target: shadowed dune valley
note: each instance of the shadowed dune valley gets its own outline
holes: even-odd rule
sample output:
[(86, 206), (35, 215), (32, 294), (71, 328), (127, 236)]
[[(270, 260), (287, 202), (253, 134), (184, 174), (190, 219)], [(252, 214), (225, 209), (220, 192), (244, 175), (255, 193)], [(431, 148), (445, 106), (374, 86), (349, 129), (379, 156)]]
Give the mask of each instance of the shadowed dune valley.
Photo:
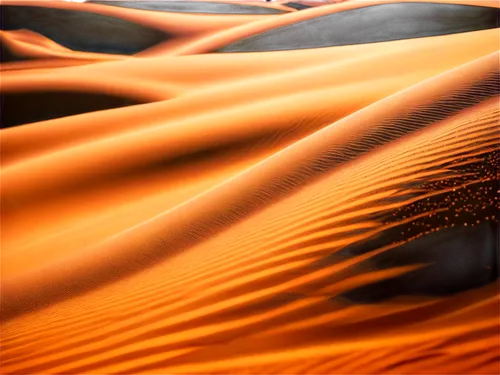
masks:
[(0, 1), (0, 161), (1, 207), (0, 246), (0, 374), (69, 374), (140, 374), (355, 375), (381, 374), (500, 375), (500, 1), (492, 0), (4, 0)]

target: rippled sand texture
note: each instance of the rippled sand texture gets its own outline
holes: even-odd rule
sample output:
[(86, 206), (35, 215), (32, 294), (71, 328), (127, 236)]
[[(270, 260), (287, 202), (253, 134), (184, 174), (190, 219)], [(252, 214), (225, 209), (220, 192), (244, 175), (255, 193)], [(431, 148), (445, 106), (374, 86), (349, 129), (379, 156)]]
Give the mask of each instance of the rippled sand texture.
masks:
[[(2, 223), (1, 250), (1, 372), (7, 374), (283, 374), (498, 374), (500, 370), (498, 262), (500, 111), (499, 29), (490, 23), (498, 14), (498, 1), (439, 0), (439, 6), (481, 6), (480, 12), (430, 36), (395, 38), (383, 32), (384, 24), (368, 26), (379, 14), (345, 26), (346, 33), (325, 36), (325, 25), (308, 21), (350, 12), (358, 17), (370, 7), (385, 4), (400, 17), (418, 17), (421, 7), (410, 16), (403, 11), (424, 1), (348, 1), (310, 7), (287, 6), (285, 0), (272, 3), (238, 2), (238, 6), (267, 8), (226, 13), (153, 10), (114, 4), (43, 1), (3, 1), (1, 84), (3, 99), (1, 141)], [(311, 48), (308, 43), (320, 40), (337, 41), (329, 47)], [(282, 42), (288, 31), (298, 36)], [(22, 7), (29, 13), (15, 13)]]

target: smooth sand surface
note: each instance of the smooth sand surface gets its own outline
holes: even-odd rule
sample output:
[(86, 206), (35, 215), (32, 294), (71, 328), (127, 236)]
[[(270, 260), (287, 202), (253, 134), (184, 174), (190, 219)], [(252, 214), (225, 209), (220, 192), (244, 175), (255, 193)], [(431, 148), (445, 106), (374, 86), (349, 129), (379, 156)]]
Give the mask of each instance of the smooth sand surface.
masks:
[(27, 1), (19, 2), (7, 0), (2, 2), (2, 29), (7, 30), (26, 28), (50, 38), (69, 48), (89, 52), (95, 52), (121, 54), (134, 54), (153, 47), (159, 43), (164, 43), (168, 46), (176, 46), (211, 35), (215, 32), (274, 16), (275, 15), (203, 14), (197, 14), (166, 12), (159, 12), (88, 3), (83, 4), (63, 1), (59, 2), (49, 2)]
[(270, 7), (266, 2), (225, 2), (203, 1), (184, 1), (180, 0), (160, 1), (115, 1), (111, 3), (104, 1), (94, 1), (92, 0), (87, 2), (135, 9), (182, 13), (215, 14), (280, 14), (286, 12), (287, 8), (269, 3)]
[(2, 70), (9, 66), (9, 62), (15, 62), (47, 60), (69, 60), (95, 62), (119, 60), (127, 57), (125, 56), (106, 54), (78, 52), (73, 51), (47, 38), (42, 35), (25, 29), (20, 30), (6, 31), (0, 31), (0, 36), (2, 52), (1, 56)]
[[(288, 41), (289, 32), (280, 30), (291, 30), (307, 22), (312, 22), (313, 26), (326, 17), (330, 18), (326, 24), (309, 30), (305, 30), (302, 36), (297, 35), (289, 42), (292, 46), (298, 39), (302, 49), (309, 45), (314, 45), (316, 40), (333, 38), (332, 45), (328, 41), (320, 47), (339, 44), (349, 44), (353, 42), (350, 37), (351, 33), (365, 35), (369, 41), (375, 33), (382, 31), (385, 37), (379, 40), (389, 40), (397, 38), (399, 32), (406, 27), (406, 23), (399, 24), (395, 27), (380, 28), (378, 23), (380, 16), (389, 13), (390, 7), (371, 18), (371, 14), (376, 7), (386, 7), (394, 5), (409, 13), (402, 13), (401, 16), (405, 21), (420, 24), (428, 23), (427, 27), (435, 22), (444, 22), (436, 30), (441, 30), (452, 25), (446, 25), (447, 20), (453, 21), (455, 27), (464, 31), (471, 31), (467, 16), (449, 18), (444, 14), (434, 20), (430, 11), (419, 19), (412, 19), (412, 13), (422, 6), (428, 8), (433, 6), (463, 7), (471, 6), (489, 14), (476, 14), (477, 21), (488, 22), (498, 25), (498, 18), (495, 9), (500, 7), (499, 1), (489, 0), (460, 0), (456, 1), (444, 0), (430, 2), (423, 0), (369, 0), (358, 1), (354, 0), (328, 6), (314, 7), (298, 12), (289, 13), (277, 18), (269, 18), (220, 32), (177, 46), (174, 50), (166, 48), (168, 53), (183, 54), (197, 54), (226, 49), (232, 51), (229, 47), (245, 42), (250, 45), (241, 51), (259, 50), (263, 48), (252, 38), (274, 32), (269, 41), (263, 41), (264, 47), (278, 37)], [(349, 14), (363, 12), (363, 23), (349, 30), (347, 34), (334, 32), (329, 25), (338, 23), (338, 16)], [(343, 21), (339, 26), (351, 26), (356, 17), (354, 16)], [(426, 29), (423, 24), (421, 28), (408, 33), (408, 37), (419, 32), (425, 33)], [(385, 21), (395, 23), (398, 14), (393, 14)], [(268, 50), (294, 49), (271, 46)], [(159, 46), (152, 49), (158, 54)], [(151, 53), (146, 50), (141, 53), (146, 55)], [(371, 23), (364, 31), (365, 23)], [(377, 41), (377, 37), (372, 41)]]
[[(3, 1), (2, 5), (20, 5), (86, 11), (116, 17), (167, 33), (173, 37), (133, 56), (71, 50), (30, 29), (0, 31), (1, 42), (17, 59), (0, 64), (2, 95), (70, 92), (89, 97), (110, 96), (138, 104), (60, 117), (20, 125), (1, 130), (1, 288), (1, 369), (6, 374), (310, 373), (381, 374), (497, 374), (499, 362), (498, 282), (488, 276), (494, 272), (495, 250), (466, 245), (471, 230), (486, 238), (498, 224), (499, 102), (499, 29), (375, 43), (274, 52), (216, 53), (217, 49), (242, 38), (319, 16), (384, 2), (349, 0), (276, 15), (202, 14), (160, 12), (94, 4), (47, 1)], [(438, 233), (450, 233), (462, 243), (465, 254), (486, 259), (480, 270), (437, 269), (437, 282), (464, 274), (458, 293), (444, 295), (400, 295), (372, 304), (353, 304), (348, 292), (420, 271), (427, 264), (380, 265), (377, 260), (386, 253), (403, 258), (408, 245), (437, 250)], [(446, 0), (441, 3), (498, 7), (497, 1)], [(472, 287), (467, 277), (478, 271), (489, 281)], [(261, 5), (285, 10), (281, 2)]]

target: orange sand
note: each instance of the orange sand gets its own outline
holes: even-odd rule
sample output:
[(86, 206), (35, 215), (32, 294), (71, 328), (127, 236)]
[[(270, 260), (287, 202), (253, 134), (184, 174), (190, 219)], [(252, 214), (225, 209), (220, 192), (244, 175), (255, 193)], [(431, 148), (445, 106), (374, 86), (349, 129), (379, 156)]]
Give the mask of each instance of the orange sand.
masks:
[[(364, 155), (342, 154), (344, 148), (386, 120), (433, 102), (446, 93), (463, 88), (498, 69), (500, 37), (498, 29), (382, 43), (280, 52), (233, 54), (204, 54), (225, 44), (262, 31), (325, 14), (366, 5), (366, 1), (354, 0), (276, 16), (173, 14), (68, 2), (15, 1), (1, 3), (80, 9), (111, 15), (172, 33), (177, 37), (132, 57), (72, 51), (29, 30), (1, 32), (2, 43), (14, 53), (30, 60), (0, 64), (2, 93), (69, 89), (81, 92), (106, 93), (142, 100), (147, 104), (83, 114), (15, 127), (1, 131), (2, 228), (1, 245), (2, 311), (28, 312), (1, 323), (2, 373), (82, 374), (133, 373), (439, 373), (496, 374), (499, 367), (498, 291), (495, 284), (446, 298), (403, 298), (372, 306), (345, 306), (324, 297), (410, 270), (397, 269), (371, 274), (355, 273), (351, 279), (340, 279), (323, 290), (313, 286), (360, 261), (313, 270), (309, 267), (320, 256), (387, 229), (381, 222), (364, 220), (365, 213), (392, 210), (379, 202), (392, 195), (405, 196), (412, 180), (421, 173), (432, 179), (443, 159), (475, 154), (480, 147), (498, 151), (500, 143), (493, 130), (499, 125), (480, 122), (488, 116), (499, 116), (498, 98), (491, 99), (410, 135), (406, 134), (380, 147), (368, 150)], [(272, 188), (275, 181), (285, 181), (288, 175), (334, 147), (343, 162), (329, 167), (319, 180), (305, 176), (305, 186), (286, 194)], [(263, 302), (284, 292), (301, 292), (307, 297), (276, 308)], [(262, 193), (262, 205), (250, 213), (238, 212), (226, 217), (220, 214), (234, 206), (254, 205), (256, 190)], [(500, 6), (494, 1), (449, 0), (458, 4)], [(201, 223), (221, 231), (205, 237)], [(346, 210), (358, 223), (344, 224)], [(315, 245), (305, 245), (310, 236), (319, 239)], [(62, 296), (56, 303), (48, 302), (53, 294)], [(30, 312), (31, 305), (50, 306)]]

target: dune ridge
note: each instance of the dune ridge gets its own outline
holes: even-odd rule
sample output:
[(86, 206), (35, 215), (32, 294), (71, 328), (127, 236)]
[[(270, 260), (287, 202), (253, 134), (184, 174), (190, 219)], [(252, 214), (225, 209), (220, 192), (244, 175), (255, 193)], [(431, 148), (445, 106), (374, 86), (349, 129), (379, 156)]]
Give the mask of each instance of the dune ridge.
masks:
[[(498, 287), (490, 284), (476, 290), (438, 298), (392, 299), (377, 306), (353, 305), (333, 298), (361, 286), (426, 269), (427, 264), (416, 264), (370, 272), (369, 260), (421, 238), (408, 238), (346, 258), (340, 255), (345, 247), (371, 242), (380, 233), (436, 215), (440, 208), (424, 206), (423, 212), (392, 223), (382, 219), (397, 207), (404, 208), (433, 196), (452, 197), (454, 180), (465, 194), (467, 185), (494, 181), (494, 159), (498, 160), (498, 54), (493, 54), (390, 97), (306, 138), (228, 182), (171, 211), (108, 242), (100, 251), (119, 252), (126, 246), (149, 251), (139, 261), (149, 265), (154, 247), (168, 248), (168, 241), (176, 241), (175, 230), (190, 248), (148, 270), (75, 299), (56, 304), (39, 313), (28, 314), (4, 323), (5, 333), (23, 332), (5, 343), (6, 372), (83, 373), (103, 372), (152, 373), (198, 373), (202, 371), (222, 373), (288, 372), (355, 371), (354, 363), (370, 373), (398, 373), (411, 363), (411, 371), (445, 374), (460, 368), (479, 373), (494, 373), (498, 348), (494, 333), (498, 328)], [(238, 202), (228, 196), (237, 194), (241, 203), (246, 200), (244, 193), (260, 192), (258, 200), (249, 200), (257, 212), (241, 221), (242, 211), (231, 210)], [(391, 127), (397, 141), (380, 148), (376, 128)], [(266, 196), (261, 189), (267, 180), (295, 193)], [(356, 147), (355, 129), (347, 139), (342, 127), (358, 128), (360, 140), (368, 127), (375, 134)], [(69, 334), (58, 317), (62, 310), (75, 333), (70, 340), (61, 340), (56, 336)], [(34, 342), (19, 327), (42, 324), (47, 334), (33, 332)], [(218, 200), (228, 203), (224, 221), (213, 213)], [(284, 177), (300, 170), (302, 164), (305, 185), (297, 190), (297, 180)], [(431, 178), (452, 184), (431, 190), (422, 186)], [(209, 229), (219, 233), (208, 238), (196, 215), (206, 216)], [(335, 147), (352, 143), (354, 154), (335, 154)], [(343, 167), (321, 159), (327, 154), (349, 162)], [(158, 300), (147, 298), (161, 287), (170, 291)], [(485, 172), (478, 156), (495, 157)], [(441, 231), (464, 225), (456, 220), (442, 224)], [(93, 306), (100, 301), (98, 310), (82, 314), (82, 306)], [(462, 350), (451, 350), (452, 341), (462, 341)], [(482, 82), (484, 86), (468, 95), (469, 89)], [(436, 111), (432, 105), (441, 99), (443, 109)], [(415, 133), (396, 132), (395, 124)], [(131, 301), (126, 313), (121, 307), (124, 300)], [(404, 351), (406, 362), (393, 353)], [(371, 362), (362, 356), (386, 359)], [(484, 199), (494, 199), (493, 191), (484, 195)], [(354, 351), (347, 362), (343, 353)], [(398, 119), (405, 112), (408, 123)], [(353, 339), (352, 331), (364, 333)], [(339, 197), (325, 204), (329, 197)], [(287, 325), (276, 324), (286, 319)]]
[(180, 13), (225, 14), (278, 14), (282, 13), (286, 10), (290, 11), (290, 8), (281, 6), (279, 3), (269, 3), (263, 2), (259, 3), (251, 2), (214, 2), (205, 0), (201, 2), (171, 1), (167, 2), (155, 1), (142, 2), (132, 1), (116, 1), (111, 3), (103, 1), (90, 1), (87, 3), (95, 3), (105, 5), (146, 10), (163, 11), (167, 12)]
[[(312, 50), (304, 56), (301, 65), (290, 66), (288, 73), (275, 69), (287, 58), (287, 53), (265, 57), (271, 60), (262, 78), (258, 79), (248, 70), (260, 57), (256, 53), (244, 57), (216, 56), (205, 59), (207, 70), (198, 77), (212, 77), (198, 87), (192, 82), (173, 81), (169, 71), (184, 66), (186, 74), (192, 74), (198, 65), (194, 56), (167, 63), (160, 58), (144, 61), (144, 72), (161, 71), (162, 64), (166, 64), (163, 81), (168, 91), (175, 84), (180, 97), (140, 106), (85, 114), (7, 129), (2, 132), (2, 190), (5, 197), (12, 197), (13, 203), (4, 199), (2, 216), (7, 220), (2, 229), (3, 252), (6, 262), (3, 272), (8, 275), (16, 267), (30, 268), (24, 255), (28, 252), (51, 254), (63, 250), (67, 244), (80, 249), (84, 237), (88, 242), (94, 234), (97, 241), (157, 214), (178, 203), (174, 176), (196, 181), (193, 187), (195, 194), (245, 168), (314, 131), (398, 90), (466, 62), (474, 45), (477, 58), (493, 52), (499, 35), (492, 30), (479, 33), (482, 42), (478, 43), (464, 34), (449, 36), (443, 41), (453, 43), (447, 58), (429, 68), (421, 63), (433, 58), (432, 48), (439, 48), (440, 40), (419, 41), (411, 55), (402, 41), (388, 44), (386, 53), (375, 52), (371, 45), (363, 46), (366, 58), (355, 57), (360, 48), (343, 47), (324, 55)], [(131, 64), (113, 62), (82, 67), (72, 73), (66, 69), (58, 73), (21, 71), (12, 75), (2, 75), (3, 87), (32, 87), (61, 82), (68, 88), (74, 86), (84, 90), (81, 77), (92, 76), (100, 92), (121, 94), (118, 88), (127, 76), (134, 86), (133, 95), (155, 77), (140, 80), (139, 70)], [(358, 94), (372, 74), (370, 68), (374, 61), (386, 61), (393, 58), (404, 59), (412, 73), (403, 65), (386, 64), (386, 71), (373, 81), (363, 95)], [(203, 174), (192, 173), (208, 163), (217, 163), (225, 157), (222, 173), (215, 181), (206, 169)], [(124, 77), (104, 86), (101, 79), (122, 68)], [(104, 173), (105, 167), (114, 174), (101, 179), (94, 177), (90, 180), (85, 178), (100, 170)], [(107, 216), (112, 221), (98, 230), (89, 232), (87, 228), (101, 222)], [(311, 80), (308, 72), (312, 69), (328, 78)], [(211, 123), (212, 135), (201, 138), (196, 135), (204, 130)], [(232, 77), (224, 74), (228, 66), (239, 67)], [(24, 178), (29, 174), (36, 184), (24, 184)], [(131, 204), (132, 197), (136, 200), (146, 200), (151, 203)], [(349, 66), (353, 72), (347, 76), (342, 70)], [(86, 185), (75, 185), (74, 178), (84, 181)], [(321, 57), (318, 65), (311, 64), (311, 59)], [(298, 99), (305, 101), (303, 106), (294, 106)], [(281, 107), (294, 108), (285, 114)], [(238, 116), (239, 126), (235, 127), (234, 116)], [(60, 165), (61, 158), (72, 163)], [(231, 59), (219, 67), (224, 57)], [(146, 166), (145, 174), (141, 173), (140, 165)], [(47, 234), (51, 236), (43, 243), (39, 243)], [(86, 80), (85, 85), (93, 85), (92, 80)], [(8, 249), (17, 248), (17, 254)], [(297, 96), (289, 95), (293, 89)], [(69, 172), (60, 173), (63, 167)], [(162, 172), (166, 166), (169, 174)], [(103, 212), (97, 217), (96, 210)]]
[[(74, 95), (114, 96), (122, 101), (141, 101), (122, 108), (87, 107), (74, 114), (47, 110), (55, 118), (31, 122), (19, 108), (8, 113), (19, 121), (1, 132), (2, 228), (0, 326), (1, 372), (7, 374), (261, 374), (361, 374), (497, 374), (500, 365), (498, 263), (500, 168), (500, 61), (498, 29), (365, 44), (272, 52), (216, 53), (217, 48), (260, 33), (321, 16), (396, 0), (372, 2), (350, 0), (304, 9), (287, 8), (285, 1), (261, 5), (286, 12), (268, 15), (176, 13), (88, 3), (11, 0), (1, 5), (95, 12), (169, 34), (173, 38), (131, 56), (72, 50), (33, 30), (2, 30), (0, 36), (14, 59), (0, 63), (2, 96), (69, 92)], [(442, 0), (447, 4), (499, 7), (492, 1)], [(26, 114), (42, 110), (33, 103), (26, 101)]]
[[(42, 67), (45, 60), (67, 61), (75, 63), (89, 63), (103, 61), (111, 61), (125, 58), (125, 56), (100, 54), (96, 53), (77, 53), (54, 42), (54, 41), (39, 34), (28, 30), (16, 30), (12, 31), (0, 31), (1, 49), (2, 47), (0, 70), (8, 70), (10, 66), (18, 66), (20, 62), (33, 63), (32, 66), (39, 62)], [(29, 64), (24, 65), (29, 67)]]
[[(425, 8), (432, 14), (433, 7), (448, 9), (467, 9), (471, 7), (486, 16), (484, 20), (478, 13), (474, 18), (477, 22), (478, 28), (472, 27), (465, 22), (456, 22), (457, 32), (469, 31), (492, 28), (498, 28), (497, 10), (499, 6), (498, 2), (487, 0), (482, 2), (466, 0), (445, 0), (428, 3), (424, 0), (386, 0), (382, 1), (348, 1), (344, 3), (307, 9), (302, 11), (282, 15), (275, 19), (265, 19), (216, 33), (185, 44), (168, 53), (183, 54), (197, 54), (217, 51), (221, 52), (242, 51), (280, 50), (282, 49), (324, 47), (339, 44), (360, 43), (372, 41), (383, 41), (398, 37), (398, 30), (389, 29), (389, 34), (376, 36), (373, 40), (366, 34), (371, 33), (377, 34), (373, 20), (370, 16), (373, 10), (382, 9), (412, 7), (418, 9)], [(355, 35), (354, 40), (349, 40), (349, 35), (339, 34), (340, 39), (336, 40), (337, 34), (328, 32), (329, 21), (333, 21), (336, 15), (343, 19), (360, 12), (366, 14), (369, 27), (361, 34), (356, 30), (351, 30)], [(439, 27), (439, 22), (429, 24), (433, 32), (426, 34), (426, 28), (422, 28), (425, 32), (419, 35), (418, 26), (405, 37), (430, 36), (443, 33), (447, 28), (446, 23), (447, 19), (452, 25), (455, 17), (443, 18)], [(295, 33), (290, 45), (285, 47), (272, 46), (276, 41), (285, 42), (286, 36), (280, 38), (285, 29), (293, 32), (294, 27), (299, 26), (306, 23), (303, 37), (299, 33)], [(410, 14), (408, 21), (411, 28), (416, 23), (428, 22), (426, 17), (417, 17), (413, 19)], [(266, 37), (266, 32), (270, 33), (270, 41), (260, 40)], [(140, 53), (147, 57), (148, 49)], [(239, 45), (243, 48), (232, 49), (231, 47)], [(402, 24), (403, 31), (408, 26)], [(350, 22), (346, 20), (346, 28)], [(312, 29), (307, 28), (307, 22)], [(316, 38), (318, 32), (321, 35)], [(321, 40), (326, 37), (326, 41)]]
[[(269, 173), (264, 167), (257, 173), (261, 176), (257, 191), (249, 190), (247, 198), (243, 193), (242, 187), (238, 187), (238, 181), (244, 181), (244, 186), (256, 186), (255, 182), (250, 184), (245, 178), (233, 180), (231, 184), (226, 183), (225, 186), (231, 186), (221, 190), (215, 190), (221, 194), (221, 197), (207, 200), (209, 202), (214, 202), (223, 201), (232, 203), (229, 211), (204, 212), (204, 206), (207, 204), (197, 203), (196, 215), (202, 215), (189, 220), (187, 213), (180, 216), (189, 221), (183, 224), (176, 217), (175, 222), (181, 236), (175, 241), (175, 237), (171, 237), (172, 244), (175, 244), (174, 248), (178, 249), (184, 246), (194, 246), (192, 242), (200, 235), (207, 236), (209, 232), (218, 233), (219, 227), (222, 223), (230, 223), (245, 212), (249, 213), (259, 209), (263, 203), (260, 199), (267, 196), (271, 190), (274, 195), (282, 196), (290, 187), (289, 182), (293, 181), (293, 187), (301, 186), (301, 181), (310, 181), (310, 171), (321, 170), (321, 165), (341, 162), (345, 162), (345, 158), (359, 157), (358, 144), (368, 144), (370, 148), (379, 146), (380, 139), (376, 127), (372, 130), (367, 132), (362, 126), (358, 125), (360, 136), (368, 138), (355, 139), (356, 130), (351, 126), (349, 132), (349, 138), (345, 139), (345, 135), (341, 135), (341, 127), (337, 124), (332, 131), (340, 140), (335, 142), (341, 142), (343, 154), (339, 156), (331, 149), (332, 145), (331, 141), (324, 146), (326, 148), (333, 159), (330, 161), (323, 156), (312, 156), (314, 159), (308, 160), (308, 153), (307, 149), (297, 147), (286, 150), (297, 159), (293, 169), (285, 174), (280, 173), (276, 169)], [(440, 80), (446, 82), (435, 90), (446, 88), (446, 83), (449, 87), (452, 81), (455, 86), (459, 76), (461, 82), (475, 78), (479, 80), (478, 86), (466, 86), (466, 89), (456, 94), (452, 94), (445, 98), (437, 101), (434, 107), (428, 105), (424, 111), (424, 114), (420, 114), (416, 111), (407, 115), (409, 119), (405, 125), (405, 120), (401, 120), (402, 133), (395, 133), (394, 129), (391, 131), (399, 138), (403, 134), (414, 131), (434, 122), (442, 120), (457, 112), (487, 99), (497, 96), (498, 82), (498, 73), (495, 69), (495, 65), (498, 55), (495, 54), (483, 59), (475, 65), (480, 68), (472, 69), (458, 69), (459, 73), (453, 72), (436, 79), (439, 83)], [(165, 249), (169, 246), (160, 236), (156, 245), (149, 244), (149, 256), (145, 255), (144, 250), (135, 252), (140, 258), (132, 262), (125, 254), (133, 255), (135, 251), (129, 250), (125, 250), (135, 243), (133, 231), (128, 231), (121, 243), (111, 247), (120, 249), (118, 253), (114, 255), (115, 261), (115, 268), (118, 261), (124, 262), (123, 269), (130, 273), (130, 264), (135, 264), (139, 266), (145, 262), (152, 262), (156, 258), (155, 254), (162, 257), (169, 253)], [(110, 253), (102, 250), (98, 250), (96, 256), (86, 256), (87, 259), (93, 259), (94, 262), (101, 258), (109, 262)], [(51, 280), (48, 285), (67, 285), (66, 282), (74, 282), (72, 290), (76, 290), (80, 282), (75, 282), (75, 272), (71, 271), (72, 279), (65, 282), (55, 282)], [(42, 297), (45, 282), (37, 278), (35, 282), (31, 281), (32, 288), (36, 286), (40, 293), (34, 293)], [(393, 120), (379, 125), (382, 133), (386, 133), (387, 129), (394, 128)], [(399, 105), (400, 101), (394, 101), (398, 104), (385, 104), (383, 114), (387, 116), (392, 112), (386, 108), (394, 108), (392, 111), (396, 110), (394, 106)], [(4, 283), (4, 301), (9, 301), (9, 284), (6, 280)], [(81, 261), (74, 261), (70, 262), (66, 260), (66, 272), (68, 272), (68, 265), (74, 264), (81, 268)], [(425, 116), (425, 110), (433, 114), (429, 119), (424, 118), (415, 124), (415, 118), (421, 118)], [(489, 69), (493, 71), (482, 80), (475, 77), (483, 75), (484, 69)], [(262, 180), (267, 174), (271, 177), (268, 188), (263, 184)], [(160, 230), (165, 227), (172, 227), (172, 224), (160, 223), (153, 227), (160, 227), (156, 231)], [(279, 165), (281, 164), (275, 160), (280, 160), (285, 157), (281, 151), (279, 158), (277, 153), (272, 160)], [(202, 216), (210, 220), (215, 216), (218, 221), (214, 223), (208, 221), (205, 225)], [(313, 155), (321, 155), (319, 146), (315, 144)], [(100, 268), (94, 263), (89, 269), (90, 272), (95, 272)], [(418, 99), (410, 97), (407, 101), (408, 105), (415, 103)], [(44, 275), (49, 274), (53, 277), (57, 274), (51, 272), (47, 273), (45, 270), (37, 272)], [(98, 280), (100, 277), (88, 277), (86, 275), (85, 279), (90, 280)], [(352, 156), (348, 157), (350, 146), (355, 152)], [(428, 84), (432, 87), (438, 86), (432, 81)], [(376, 118), (376, 114), (372, 114), (372, 123)], [(142, 238), (145, 229), (139, 230)], [(115, 269), (114, 278), (118, 275), (118, 269)], [(215, 209), (214, 204), (205, 207)], [(232, 196), (235, 192), (238, 196), (238, 199)], [(429, 101), (428, 94), (423, 99)], [(263, 165), (268, 166), (271, 161), (268, 161)], [(4, 310), (4, 316), (8, 316), (8, 312)], [(441, 110), (436, 113), (434, 108), (438, 108)], [(8, 305), (12, 307), (14, 305), (11, 301)], [(383, 142), (387, 142), (389, 140), (382, 138)], [(344, 161), (336, 159), (340, 156)], [(228, 215), (227, 219), (223, 219), (224, 215)], [(103, 276), (111, 274), (103, 272)], [(24, 295), (18, 291), (16, 295)], [(178, 206), (181, 211), (184, 206)], [(411, 126), (405, 130), (404, 126)], [(299, 156), (297, 153), (296, 149), (299, 149)], [(366, 112), (368, 108), (360, 112)], [(274, 176), (280, 176), (279, 180)], [(439, 94), (435, 93), (434, 98)], [(237, 211), (237, 216), (233, 216)], [(409, 100), (413, 99), (413, 103)], [(352, 142), (352, 146), (348, 145)], [(414, 95), (418, 98), (417, 94)]]
[[(132, 55), (161, 43), (174, 46), (197, 39), (202, 36), (207, 36), (214, 32), (273, 16), (269, 15), (238, 15), (194, 14), (160, 12), (114, 7), (98, 4), (78, 4), (67, 2), (47, 2), (27, 1), (19, 2), (6, 0), (1, 3), (2, 21), (0, 28), (6, 31), (26, 29), (39, 33), (68, 48), (84, 52), (107, 53), (111, 54)], [(81, 29), (85, 29), (86, 33), (81, 33)], [(62, 28), (65, 32), (61, 33)]]
[[(154, 76), (161, 74), (162, 81), (177, 86), (177, 92), (194, 92), (190, 97), (166, 104), (149, 105), (148, 110), (154, 117), (172, 119), (177, 116), (185, 117), (194, 112), (241, 103), (245, 104), (248, 94), (237, 94), (244, 91), (255, 93), (255, 101), (289, 93), (292, 89), (303, 93), (308, 85), (313, 89), (328, 89), (334, 83), (357, 83), (358, 78), (370, 79), (371, 64), (376, 58), (380, 61), (402, 59), (407, 65), (386, 63), (386, 70), (381, 68), (379, 74), (395, 75), (399, 71), (401, 80), (405, 75), (409, 81), (395, 81), (396, 87), (403, 87), (467, 62), (472, 56), (478, 58), (495, 51), (496, 45), (500, 40), (496, 31), (492, 30), (472, 34), (452, 35), (433, 40), (423, 40), (410, 48), (403, 42), (391, 42), (382, 47), (361, 46), (334, 48), (327, 50), (310, 50), (304, 55), (289, 51), (281, 53), (230, 55), (223, 59), (218, 55), (197, 56), (167, 59), (158, 58), (141, 61), (102, 64), (98, 66), (72, 70), (73, 76), (100, 75), (105, 76), (114, 72), (119, 72), (129, 78), (136, 77), (143, 82), (153, 81)], [(57, 140), (60, 146), (74, 142), (66, 137), (79, 138), (103, 136), (108, 132), (115, 134), (116, 126), (107, 130), (92, 119), (100, 117), (89, 114), (86, 122), (83, 117), (76, 127), (77, 120), (59, 121), (39, 124), (40, 129), (35, 131), (35, 125), (29, 130), (13, 129), (3, 134), (3, 165), (24, 155), (37, 154), (47, 148)], [(131, 111), (110, 112), (107, 121), (122, 125), (125, 129), (143, 128), (142, 122), (136, 126), (137, 116)], [(434, 49), (447, 45), (442, 59), (438, 62), (432, 60)], [(336, 67), (340, 68), (350, 66), (353, 72), (349, 74), (335, 72)], [(423, 73), (413, 76), (408, 76), (407, 66)], [(30, 142), (26, 139), (32, 135), (36, 139), (44, 138), (44, 142)], [(300, 83), (300, 88), (289, 84), (290, 79)], [(171, 74), (172, 71), (181, 71), (184, 78)], [(380, 94), (366, 104), (386, 95), (386, 91)], [(236, 71), (235, 65), (240, 67), (237, 72), (230, 74), (229, 67)], [(41, 71), (42, 79), (46, 79), (46, 72)], [(328, 105), (340, 107), (330, 100)], [(312, 68), (317, 76), (311, 78)], [(146, 77), (144, 71), (153, 73)], [(346, 107), (350, 105), (337, 99)], [(36, 71), (33, 79), (39, 79)], [(72, 132), (64, 131), (71, 126)], [(124, 121), (127, 117), (135, 121)], [(57, 71), (51, 74), (58, 77)], [(11, 76), (15, 81), (16, 73)], [(49, 125), (52, 131), (46, 131)], [(367, 55), (360, 58), (358, 54)], [(284, 64), (290, 61), (294, 64)], [(227, 85), (229, 79), (232, 85)], [(192, 107), (197, 102), (197, 108)]]

